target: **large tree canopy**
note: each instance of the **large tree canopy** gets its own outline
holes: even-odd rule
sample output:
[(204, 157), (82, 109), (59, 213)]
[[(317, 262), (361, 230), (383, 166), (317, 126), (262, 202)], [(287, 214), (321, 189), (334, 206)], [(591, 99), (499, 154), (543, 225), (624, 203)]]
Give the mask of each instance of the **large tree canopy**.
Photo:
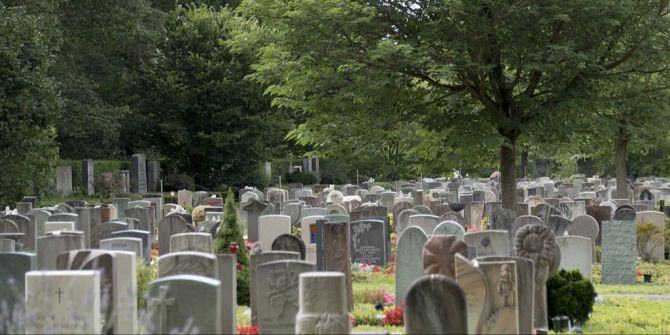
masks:
[[(331, 107), (323, 110), (318, 102), (338, 97), (340, 111), (357, 102), (357, 98), (369, 94), (368, 90), (351, 91), (352, 73), (368, 77), (370, 81), (396, 79), (410, 84), (420, 91), (417, 98), (435, 105), (424, 112), (453, 119), (456, 126), (464, 119), (479, 120), (489, 125), (481, 129), (482, 139), (493, 142), (487, 138), (493, 128), (500, 139), (500, 166), (502, 174), (503, 207), (516, 208), (515, 185), (516, 146), (520, 136), (533, 127), (551, 127), (552, 132), (569, 132), (570, 113), (576, 111), (575, 106), (589, 105), (589, 98), (597, 95), (599, 85), (604, 85), (619, 69), (642, 74), (645, 68), (632, 66), (630, 60), (639, 53), (651, 58), (659, 55), (653, 51), (670, 43), (667, 1), (554, 0), (529, 2), (514, 0), (500, 1), (470, 0), (434, 1), (395, 1), (313, 0), (307, 1), (255, 0), (243, 2), (238, 9), (243, 16), (251, 19), (236, 38), (236, 48), (259, 49), (256, 79), (269, 86), (268, 92), (275, 96), (275, 103), (311, 113), (333, 113)], [(473, 108), (456, 108), (467, 104), (462, 101), (473, 102)]]
[(0, 3), (0, 35), (2, 39), (0, 46), (0, 109), (0, 169), (0, 203), (9, 204), (19, 199), (23, 195), (43, 192), (51, 186), (55, 161), (58, 151), (54, 142), (55, 132), (53, 120), (60, 110), (60, 102), (56, 92), (56, 85), (48, 73), (53, 60), (48, 44), (42, 39), (41, 24), (38, 17), (30, 15), (22, 8), (8, 8)]
[(218, 11), (202, 6), (192, 8), (180, 7), (170, 13), (166, 23), (166, 35), (147, 71), (143, 90), (145, 94), (141, 115), (143, 119), (137, 121), (143, 128), (145, 138), (152, 140), (162, 155), (169, 158), (177, 170), (188, 173), (195, 178), (197, 183), (206, 187), (218, 187), (223, 184), (237, 185), (246, 181), (251, 183), (258, 170), (258, 163), (269, 154), (276, 139), (271, 135), (288, 131), (286, 120), (279, 120), (260, 86), (243, 78), (251, 72), (248, 58), (243, 55), (232, 55), (223, 41), (228, 40), (232, 15), (226, 8)]

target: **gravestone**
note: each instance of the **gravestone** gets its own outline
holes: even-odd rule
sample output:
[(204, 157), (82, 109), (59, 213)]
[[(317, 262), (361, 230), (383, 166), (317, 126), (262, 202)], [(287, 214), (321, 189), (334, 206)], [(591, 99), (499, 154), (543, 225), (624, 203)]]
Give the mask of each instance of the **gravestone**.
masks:
[(74, 231), (75, 229), (74, 225), (75, 226), (74, 222), (46, 222), (45, 225), (44, 232), (47, 233), (57, 231)]
[(392, 212), (394, 222), (398, 222), (399, 215), (402, 211), (413, 208), (413, 204), (409, 202), (403, 201), (404, 202), (399, 202), (394, 205)]
[(347, 305), (350, 312), (353, 308), (353, 291), (351, 277), (351, 270), (350, 241), (348, 222), (336, 222), (332, 223), (325, 223), (323, 226), (324, 250), (324, 267), (325, 271), (340, 272), (344, 273), (346, 282), (347, 294)]
[[(518, 308), (518, 320), (519, 334), (532, 334), (534, 325), (534, 303), (535, 267), (533, 261), (525, 258), (504, 256), (506, 257), (491, 256), (487, 257), (477, 258), (478, 264), (483, 264), (489, 262), (497, 262), (512, 261), (516, 263), (517, 285), (517, 295), (516, 299)], [(497, 285), (493, 288), (497, 291), (499, 283), (494, 283)]]
[(300, 213), (303, 207), (304, 207), (304, 203), (303, 203), (288, 202), (283, 205), (283, 214), (289, 216), (291, 219), (291, 224), (292, 226), (297, 224), (300, 217)]
[(180, 216), (175, 215), (171, 215), (166, 217), (161, 220), (158, 226), (159, 246), (159, 255), (164, 255), (170, 252), (170, 246), (171, 236), (175, 234), (185, 233), (190, 232), (194, 232), (194, 229), (192, 225), (186, 223), (186, 221)]
[(4, 238), (0, 239), (0, 253), (14, 253), (16, 250), (16, 243), (14, 240), (10, 239), (9, 239)]
[(192, 196), (192, 203), (191, 207), (195, 208), (196, 207), (200, 205), (202, 199), (208, 197), (208, 193), (204, 191), (196, 191), (198, 192), (194, 192)]
[(546, 280), (551, 276), (555, 263), (560, 264), (560, 257), (557, 261), (555, 255), (560, 252), (556, 244), (555, 238), (550, 229), (543, 225), (531, 224), (520, 228), (516, 235), (514, 247), (516, 256), (529, 259), (533, 261), (535, 266), (535, 277), (534, 310), (535, 320), (534, 327), (539, 328), (548, 329), (547, 305), (546, 290)]
[(24, 234), (18, 242), (23, 244), (24, 249), (35, 251), (36, 250), (37, 228), (36, 223), (29, 218), (23, 215), (10, 214), (3, 217), (5, 219), (9, 220), (13, 222), (17, 225), (19, 232)]
[(295, 319), (295, 334), (348, 334), (350, 330), (350, 323), (347, 311), (347, 303), (345, 275), (338, 272), (310, 272), (300, 274), (299, 281), (299, 310)]
[(455, 269), (454, 256), (458, 253), (466, 257), (468, 256), (468, 245), (464, 242), (455, 236), (431, 236), (424, 245), (422, 256), (424, 273), (429, 274), (440, 274), (451, 278), (455, 278)]
[(148, 307), (147, 314), (147, 320), (144, 328), (147, 334), (162, 334), (189, 333), (218, 334), (222, 332), (221, 313), (222, 298), (221, 282), (215, 279), (192, 275), (176, 275), (157, 279), (149, 285), (147, 300)]
[(91, 243), (92, 235), (97, 226), (101, 224), (101, 217), (100, 208), (84, 207), (76, 207), (75, 210), (78, 217), (79, 231), (83, 231), (84, 241), (84, 248), (91, 248)]
[(56, 190), (60, 193), (64, 195), (69, 195), (73, 192), (72, 183), (72, 167), (68, 165), (64, 166), (58, 166), (56, 176)]
[(265, 215), (259, 217), (258, 238), (262, 250), (271, 250), (273, 241), (279, 236), (285, 234), (291, 234), (291, 217), (284, 215)]
[(508, 238), (508, 232), (503, 230), (488, 230), (484, 231), (464, 234), (464, 240), (468, 245), (477, 247), (477, 257), (494, 256), (509, 256), (511, 247), (510, 246)]
[(317, 260), (317, 220), (325, 218), (322, 216), (309, 216), (307, 217), (303, 217), (300, 221), (301, 233), (301, 237), (305, 245), (306, 249), (306, 260), (316, 264)]
[(247, 213), (246, 219), (248, 232), (248, 241), (255, 242), (259, 240), (259, 218), (261, 214), (269, 205), (254, 199), (250, 199), (248, 203), (241, 208)]
[(352, 210), (349, 214), (351, 221), (359, 221), (365, 219), (375, 219), (380, 220), (387, 221), (388, 217), (387, 208), (382, 206), (364, 206)]
[(281, 260), (262, 264), (257, 267), (257, 304), (258, 308), (257, 315), (258, 324), (260, 331), (264, 334), (289, 334), (295, 332), (295, 325), (296, 315), (299, 309), (299, 274), (315, 271), (315, 265), (307, 262), (292, 260)]
[(79, 230), (79, 218), (77, 214), (71, 213), (59, 213), (57, 214), (53, 214), (48, 217), (46, 222), (48, 223), (53, 222), (73, 222), (74, 224), (74, 230)]
[(452, 279), (446, 276), (434, 274), (422, 277), (413, 283), (407, 294), (404, 319), (406, 334), (464, 334), (468, 331), (465, 293), (461, 287)]
[(493, 287), (489, 288), (486, 279), (478, 267), (474, 265), (466, 258), (459, 254), (455, 254), (455, 263), (456, 281), (463, 290), (466, 298), (468, 329), (468, 334), (483, 334), (484, 319), (482, 320), (487, 306), (489, 291), (494, 289)]
[(424, 214), (431, 215), (433, 214), (431, 210), (427, 207), (423, 205), (416, 205), (412, 208), (415, 210), (420, 214)]
[(440, 217), (434, 215), (426, 214), (420, 214), (414, 215), (409, 217), (409, 226), (416, 226), (421, 228), (427, 233), (432, 233), (441, 221)]
[(237, 268), (237, 258), (236, 254), (216, 254), (219, 272), (217, 278), (221, 283), (222, 296), (221, 299), (221, 313), (222, 333), (227, 334), (235, 334), (237, 324), (236, 320), (237, 306), (237, 282), (236, 278)]
[(452, 235), (457, 236), (462, 241), (465, 234), (465, 231), (461, 225), (455, 221), (447, 220), (448, 221), (443, 221), (436, 227), (432, 233), (433, 236), (446, 235)]
[(32, 203), (33, 202), (17, 202), (16, 204), (16, 208), (18, 212), (19, 215), (24, 215), (30, 211), (33, 208)]
[[(94, 174), (94, 161), (91, 159), (82, 160), (82, 188), (84, 194), (90, 196), (94, 194), (94, 183), (95, 179)], [(35, 208), (36, 206), (32, 207)]]
[(124, 222), (110, 221), (96, 226), (91, 233), (91, 242), (90, 246), (93, 250), (99, 248), (100, 240), (111, 238), (113, 232), (128, 230), (128, 224)]
[(116, 207), (117, 215), (117, 219), (121, 219), (125, 218), (125, 214), (126, 210), (127, 209), (131, 199), (129, 198), (115, 198), (112, 200), (112, 204)]
[(329, 204), (325, 207), (328, 215), (334, 215), (332, 214), (339, 215), (347, 215), (347, 213), (346, 209), (343, 205), (339, 204)]
[(104, 322), (102, 332), (109, 334), (133, 334), (138, 333), (137, 304), (136, 255), (130, 252), (94, 250), (76, 250), (59, 254), (57, 258), (57, 266), (59, 270), (95, 270), (100, 271), (100, 301), (101, 315)]
[(587, 214), (591, 216), (595, 219), (599, 226), (599, 234), (596, 240), (596, 245), (601, 245), (602, 227), (602, 222), (611, 220), (612, 215), (612, 211), (610, 207), (604, 206), (587, 206), (586, 209)]
[(35, 254), (20, 252), (14, 253), (0, 253), (0, 304), (3, 308), (0, 318), (0, 333), (5, 334), (25, 334), (25, 329), (21, 317), (25, 310), (24, 304), (25, 298), (25, 274), (30, 271), (37, 270), (37, 259)]
[(138, 238), (126, 237), (116, 237), (112, 238), (104, 239), (100, 241), (100, 250), (121, 251), (132, 252), (137, 256), (144, 257), (144, 250), (143, 246), (142, 239)]
[(516, 262), (512, 261), (488, 261), (479, 263), (479, 268), (488, 284), (488, 286), (495, 289), (490, 291), (488, 295), (488, 310), (483, 316), (484, 326), (482, 330), (484, 334), (519, 334), (519, 312), (518, 289), (519, 282), (517, 277)]
[(548, 224), (547, 225), (551, 230), (554, 236), (563, 236), (568, 229), (572, 224), (571, 220), (562, 216), (553, 215), (550, 216), (548, 221), (544, 221)]
[(422, 261), (423, 247), (428, 239), (424, 231), (418, 227), (408, 227), (398, 238), (396, 254), (395, 288), (396, 296), (395, 302), (396, 306), (400, 305), (402, 301), (404, 301), (407, 290), (413, 282), (424, 274)]
[(635, 284), (636, 276), (636, 263), (637, 259), (636, 236), (636, 227), (635, 222), (631, 220), (623, 221), (611, 220), (613, 221), (603, 221), (602, 242), (602, 284), (618, 284), (631, 285)]
[(37, 238), (44, 235), (44, 225), (51, 213), (42, 209), (32, 209), (24, 215), (29, 218), (35, 226)]
[(150, 232), (141, 230), (126, 230), (122, 231), (118, 231), (111, 234), (112, 238), (137, 238), (141, 239), (142, 243), (143, 250), (140, 255), (144, 257), (147, 261), (151, 261), (151, 245), (153, 241)]
[(148, 192), (160, 192), (161, 171), (160, 162), (158, 161), (149, 161), (147, 164), (147, 188)]
[(394, 219), (394, 228), (397, 235), (400, 235), (408, 226), (409, 228), (409, 220), (410, 216), (418, 215), (420, 213), (414, 209), (407, 209), (400, 212), (397, 218), (395, 216)]
[(130, 183), (132, 193), (147, 193), (147, 180), (146, 159), (144, 154), (135, 154), (131, 156)]
[(148, 195), (143, 195), (143, 200), (145, 201), (149, 201), (150, 203), (149, 207), (155, 207), (154, 216), (154, 220), (156, 221), (160, 221), (163, 217), (163, 208), (162, 210), (163, 203), (163, 199), (161, 195), (159, 194), (150, 194)]
[(158, 277), (160, 278), (177, 275), (186, 274), (202, 276), (217, 279), (218, 275), (217, 259), (215, 255), (208, 253), (189, 251), (179, 252), (169, 253), (165, 255), (161, 255), (158, 259)]
[(634, 209), (626, 208), (619, 208), (615, 213), (612, 220), (617, 221), (635, 221), (636, 217), (636, 213)]
[[(296, 252), (300, 254), (300, 259), (305, 260), (306, 255), (305, 244), (302, 239), (290, 234), (284, 234), (279, 236), (273, 241), (272, 246), (272, 251), (285, 251)], [(311, 262), (309, 263), (315, 264), (315, 262)]]
[(183, 207), (191, 207), (193, 203), (193, 192), (186, 190), (181, 190), (179, 191), (178, 192), (178, 197), (177, 204)]
[(170, 237), (170, 253), (184, 251), (193, 251), (207, 253), (213, 253), (213, 240), (211, 234), (207, 233), (187, 232), (189, 233), (181, 233), (175, 234)]
[[(665, 223), (664, 219), (665, 217), (663, 212), (655, 211), (642, 211), (636, 213), (636, 227), (643, 223), (652, 223), (660, 232), (664, 232), (665, 227)], [(644, 248), (649, 254), (651, 261), (660, 261), (664, 259), (664, 249), (665, 241), (664, 234), (659, 234), (657, 241), (649, 241), (647, 245)]]
[(349, 227), (351, 254), (351, 261), (357, 263), (366, 263), (376, 265), (386, 265), (388, 261), (387, 257), (388, 251), (388, 245), (386, 239), (384, 226), (386, 221), (366, 219), (365, 220), (350, 222)]
[(586, 278), (590, 281), (592, 277), (592, 240), (589, 238), (577, 236), (562, 236), (560, 237), (556, 237), (556, 241), (561, 251), (561, 257), (560, 268), (570, 271), (573, 270), (578, 270)]
[(441, 215), (440, 218), (441, 221), (452, 221), (458, 223), (464, 230), (467, 226), (465, 220), (462, 215), (457, 212), (448, 212)]
[(72, 232), (57, 232), (46, 235), (37, 239), (37, 268), (40, 270), (55, 270), (57, 267), (57, 258), (59, 254), (72, 250), (85, 249), (84, 242), (84, 235), (80, 232), (74, 231)]
[(26, 334), (99, 334), (101, 329), (100, 302), (100, 286), (101, 280), (99, 271), (31, 271), (26, 273), (25, 280), (26, 294), (25, 301), (26, 309), (25, 330)]
[(260, 265), (281, 260), (294, 260), (298, 261), (300, 259), (300, 255), (294, 252), (278, 251), (274, 251), (270, 252), (263, 252), (250, 255), (250, 297), (251, 319), (251, 324), (258, 327), (258, 304), (257, 300), (258, 292), (258, 271), (257, 269)]
[(594, 218), (589, 215), (579, 215), (573, 219), (573, 224), (568, 227), (568, 234), (572, 236), (578, 236), (585, 237), (590, 239), (592, 244), (592, 263), (596, 263), (596, 255), (595, 242), (598, 237), (600, 233), (599, 226), (597, 222)]

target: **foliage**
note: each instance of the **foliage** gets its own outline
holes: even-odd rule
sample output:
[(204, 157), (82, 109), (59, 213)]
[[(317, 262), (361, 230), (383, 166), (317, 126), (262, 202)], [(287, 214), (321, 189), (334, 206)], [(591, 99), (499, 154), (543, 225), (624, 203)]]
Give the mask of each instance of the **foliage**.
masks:
[(352, 312), (353, 319), (355, 320), (355, 325), (362, 325), (381, 326), (382, 324), (381, 316), (382, 316), (381, 312), (375, 309), (374, 305), (367, 304), (357, 306)]
[(662, 247), (663, 239), (663, 231), (657, 227), (654, 223), (646, 223), (642, 222), (644, 223), (637, 224), (637, 248), (638, 254), (644, 261), (648, 262), (652, 259), (654, 250), (659, 247)]
[[(670, 22), (665, 1), (660, 5), (652, 1), (614, 3), (603, 0), (553, 0), (519, 4), (515, 1), (445, 1), (425, 2), (333, 0), (289, 2), (277, 0), (243, 1), (237, 11), (252, 19), (241, 25), (234, 41), (235, 49), (256, 51), (258, 57), (253, 78), (266, 85), (276, 105), (305, 113), (318, 124), (306, 122), (306, 127), (332, 136), (317, 141), (323, 145), (347, 147), (350, 143), (331, 135), (340, 131), (338, 118), (342, 113), (347, 119), (367, 118), (369, 113), (385, 113), (376, 121), (382, 125), (387, 120), (418, 119), (426, 129), (438, 129), (451, 135), (449, 142), (463, 144), (465, 154), (481, 146), (486, 149), (500, 148), (503, 207), (516, 209), (515, 184), (516, 146), (531, 140), (521, 136), (543, 134), (544, 140), (555, 140), (569, 136), (576, 115), (593, 105), (592, 98), (621, 71), (641, 76), (649, 69), (644, 65), (664, 59)], [(636, 63), (632, 61), (636, 55), (643, 55), (650, 62)], [(397, 128), (390, 128), (387, 134), (391, 135)], [(330, 116), (334, 122), (324, 123)], [(371, 137), (382, 137), (374, 132)]]
[(204, 209), (209, 206), (207, 206), (199, 205), (201, 206), (196, 206), (192, 211), (192, 219), (194, 223), (199, 223), (204, 221), (205, 219), (205, 213)]
[(186, 174), (182, 173), (173, 173), (165, 176), (164, 181), (164, 189), (167, 191), (192, 190), (195, 188), (195, 184), (194, 179)]
[(184, 7), (180, 6), (168, 14), (165, 24), (166, 31), (150, 63), (146, 68), (142, 82), (144, 96), (138, 108), (142, 111), (135, 123), (149, 143), (153, 143), (163, 156), (170, 157), (176, 170), (186, 173), (195, 179), (196, 185), (212, 189), (224, 185), (244, 186), (247, 180), (257, 178), (257, 165), (268, 156), (274, 143), (281, 141), (290, 119), (286, 117), (280, 118), (276, 108), (271, 107), (269, 98), (262, 96), (262, 87), (245, 79), (250, 72), (248, 58), (244, 54), (232, 55), (224, 42), (229, 39), (233, 16), (224, 8), (219, 11), (203, 6)]
[(302, 172), (298, 170), (291, 173), (287, 173), (285, 177), (286, 183), (301, 183), (304, 185), (309, 185), (316, 184), (318, 181), (316, 175), (310, 172)]
[(122, 179), (121, 174), (117, 172), (118, 173), (112, 173), (108, 175), (98, 175), (94, 177), (94, 188), (95, 192), (101, 199), (110, 198), (118, 194), (122, 186)]
[(670, 251), (670, 219), (669, 221), (666, 217), (665, 221), (664, 238), (665, 242), (664, 249), (666, 253), (669, 253)]
[(549, 323), (552, 317), (563, 315), (569, 316), (571, 320), (576, 320), (583, 323), (588, 320), (593, 309), (593, 305), (595, 301), (596, 293), (594, 288), (590, 281), (584, 278), (578, 270), (569, 271), (561, 270), (549, 279), (546, 284), (547, 288), (547, 300)]
[(54, 142), (55, 134), (53, 119), (61, 110), (56, 84), (48, 73), (53, 63), (52, 51), (41, 30), (50, 27), (42, 27), (40, 17), (28, 14), (23, 7), (6, 7), (0, 1), (0, 36), (4, 36), (0, 45), (0, 109), (0, 145), (2, 149), (0, 153), (0, 203), (11, 204), (27, 194), (43, 194), (52, 187), (56, 159), (58, 152)]
[(153, 265), (148, 264), (144, 258), (140, 256), (138, 256), (136, 263), (137, 289), (138, 287), (138, 308), (145, 308), (147, 305), (146, 297), (148, 293), (149, 285), (152, 281), (156, 280), (158, 276), (157, 265), (151, 266)]
[(237, 303), (240, 305), (249, 305), (249, 299), (250, 290), (249, 281), (249, 254), (245, 244), (242, 228), (237, 219), (237, 214), (235, 204), (235, 198), (233, 190), (229, 189), (228, 194), (225, 200), (223, 219), (217, 236), (214, 242), (214, 250), (216, 254), (225, 253), (229, 253), (229, 247), (231, 243), (236, 242), (239, 248), (237, 254), (238, 269), (237, 276)]
[(256, 335), (260, 334), (260, 330), (259, 327), (255, 326), (242, 326), (238, 325), (237, 328), (237, 333), (241, 335)]
[[(94, 160), (94, 175), (98, 176), (105, 173), (115, 173), (121, 170), (130, 170), (130, 162), (125, 160)], [(82, 189), (82, 160), (66, 160), (60, 159), (56, 162), (58, 166), (70, 166), (72, 170), (72, 179), (73, 189)]]

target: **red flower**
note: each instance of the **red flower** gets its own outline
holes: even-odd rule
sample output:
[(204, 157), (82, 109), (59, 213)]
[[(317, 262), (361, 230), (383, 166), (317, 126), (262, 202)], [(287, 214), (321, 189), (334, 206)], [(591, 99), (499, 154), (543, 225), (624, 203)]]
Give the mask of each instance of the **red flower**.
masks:
[(401, 305), (388, 310), (384, 311), (384, 317), (383, 321), (384, 325), (402, 326), (404, 323), (404, 307)]
[(373, 268), (373, 272), (376, 273), (378, 273), (380, 270), (378, 266), (376, 264)]
[(255, 326), (242, 326), (238, 325), (237, 328), (238, 334), (243, 335), (256, 335), (260, 334), (260, 330), (259, 327)]
[(642, 277), (643, 274), (639, 271), (636, 272), (637, 277)]
[(237, 265), (238, 272), (239, 271), (243, 271), (244, 268), (244, 264), (238, 262)]
[(395, 272), (395, 268), (392, 266), (390, 266), (384, 273), (388, 275), (394, 274)]
[(391, 255), (390, 260), (392, 263), (395, 263), (396, 259), (396, 256), (395, 255)]

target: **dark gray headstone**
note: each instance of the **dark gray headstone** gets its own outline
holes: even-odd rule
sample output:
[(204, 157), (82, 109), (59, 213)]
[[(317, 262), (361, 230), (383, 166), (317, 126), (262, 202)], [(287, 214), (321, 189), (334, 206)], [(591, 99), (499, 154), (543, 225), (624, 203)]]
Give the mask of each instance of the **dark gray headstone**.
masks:
[(349, 230), (351, 242), (351, 261), (357, 263), (366, 263), (376, 265), (384, 265), (388, 263), (387, 254), (388, 244), (385, 236), (386, 232), (384, 228), (385, 221), (378, 220), (366, 219), (367, 220), (354, 221), (349, 224)]
[(622, 208), (618, 208), (613, 217), (614, 222), (615, 221), (634, 221), (636, 216), (636, 213), (634, 209), (628, 208), (629, 206), (628, 207)]
[(82, 160), (82, 189), (85, 195), (89, 195), (89, 196), (94, 194), (94, 161), (91, 159)]
[(116, 231), (111, 233), (111, 238), (124, 237), (139, 238), (142, 240), (142, 244), (144, 251), (142, 256), (147, 260), (151, 260), (151, 245), (153, 241), (151, 235), (149, 231), (139, 230), (123, 230), (121, 231)]
[(273, 242), (271, 247), (273, 251), (287, 251), (296, 252), (300, 254), (300, 259), (303, 260), (305, 259), (306, 255), (305, 245), (302, 239), (290, 234), (284, 234), (277, 237)]
[(181, 233), (194, 232), (194, 227), (186, 223), (184, 219), (180, 216), (170, 215), (161, 220), (158, 226), (159, 246), (159, 255), (167, 255), (170, 251), (170, 240), (172, 235)]
[(0, 304), (3, 308), (0, 318), (0, 333), (7, 334), (21, 334), (26, 333), (20, 321), (24, 311), (25, 287), (25, 274), (29, 271), (37, 270), (37, 258), (35, 254), (29, 253), (20, 252), (16, 253), (0, 253)]
[(136, 193), (147, 193), (147, 180), (146, 159), (144, 154), (134, 154), (131, 158), (130, 181), (131, 188), (131, 192)]
[(160, 192), (161, 169), (159, 161), (149, 161), (147, 164), (147, 188), (148, 192)]
[(408, 291), (405, 303), (405, 334), (467, 334), (467, 324), (466, 303), (464, 291), (454, 280), (442, 275), (427, 275), (414, 282)]

